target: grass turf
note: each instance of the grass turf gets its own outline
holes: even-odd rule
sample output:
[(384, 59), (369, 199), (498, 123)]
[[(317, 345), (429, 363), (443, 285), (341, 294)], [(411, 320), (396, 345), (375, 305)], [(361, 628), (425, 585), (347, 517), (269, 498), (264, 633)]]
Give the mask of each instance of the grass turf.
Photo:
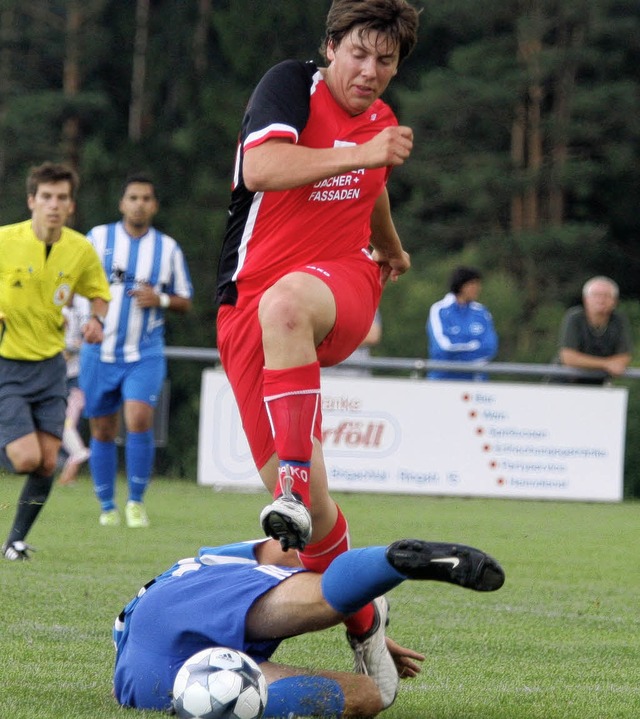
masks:
[[(485, 595), (438, 583), (408, 582), (391, 592), (391, 637), (427, 655), (420, 678), (403, 681), (397, 701), (384, 715), (385, 719), (628, 719), (640, 715), (638, 660), (640, 653), (640, 561), (638, 557), (640, 503), (593, 504), (352, 494), (336, 496), (349, 519), (354, 546), (382, 544), (404, 537), (462, 542), (483, 548), (502, 562), (508, 579), (501, 591)], [(152, 524), (146, 531), (98, 526), (98, 507), (86, 476), (75, 487), (57, 487), (28, 539), (38, 550), (30, 563), (0, 562), (2, 621), (0, 629), (0, 716), (15, 719), (123, 719), (123, 712), (109, 695), (113, 656), (110, 634), (113, 618), (143, 583), (182, 557), (192, 555), (198, 546), (259, 537), (258, 516), (267, 495), (220, 493), (182, 481), (156, 480), (148, 491), (147, 505)], [(302, 666), (349, 669), (351, 657), (340, 628), (286, 641), (273, 659)], [(11, 522), (22, 479), (0, 476), (0, 532), (3, 536)], [(155, 712), (126, 712), (128, 717), (158, 717)], [(124, 485), (118, 490), (124, 504)]]

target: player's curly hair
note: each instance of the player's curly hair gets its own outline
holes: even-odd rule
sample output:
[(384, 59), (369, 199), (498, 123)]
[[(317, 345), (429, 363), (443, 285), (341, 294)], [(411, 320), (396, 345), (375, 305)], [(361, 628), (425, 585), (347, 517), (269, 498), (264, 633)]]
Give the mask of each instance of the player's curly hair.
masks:
[(419, 11), (405, 0), (334, 0), (327, 16), (325, 37), (320, 47), (320, 52), (325, 59), (328, 43), (336, 46), (357, 26), (361, 36), (373, 31), (383, 33), (399, 50), (399, 64), (409, 55), (416, 45), (419, 16)]

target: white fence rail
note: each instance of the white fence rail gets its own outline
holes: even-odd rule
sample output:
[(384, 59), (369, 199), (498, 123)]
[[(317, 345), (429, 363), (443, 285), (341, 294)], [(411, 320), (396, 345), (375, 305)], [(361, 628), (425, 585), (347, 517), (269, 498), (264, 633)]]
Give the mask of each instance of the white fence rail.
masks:
[[(365, 360), (346, 359), (340, 366), (374, 370), (403, 371), (414, 377), (423, 376), (429, 370), (441, 370), (457, 372), (483, 371), (492, 376), (529, 376), (545, 378), (603, 378), (605, 374), (596, 370), (582, 370), (549, 364), (492, 362), (488, 363), (450, 362), (412, 358), (371, 357)], [(179, 346), (166, 347), (166, 358), (199, 361), (216, 365), (220, 363), (218, 349)], [(640, 379), (640, 367), (636, 368), (628, 368), (623, 377)]]

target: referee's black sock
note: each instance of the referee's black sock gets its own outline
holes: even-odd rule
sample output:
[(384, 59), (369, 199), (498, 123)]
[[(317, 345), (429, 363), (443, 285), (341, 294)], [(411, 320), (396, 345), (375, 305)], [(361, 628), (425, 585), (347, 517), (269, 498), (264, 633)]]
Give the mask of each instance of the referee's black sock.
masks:
[(34, 473), (29, 473), (18, 501), (18, 505), (12, 528), (6, 543), (23, 540), (36, 520), (49, 495), (54, 483), (54, 476), (43, 477)]

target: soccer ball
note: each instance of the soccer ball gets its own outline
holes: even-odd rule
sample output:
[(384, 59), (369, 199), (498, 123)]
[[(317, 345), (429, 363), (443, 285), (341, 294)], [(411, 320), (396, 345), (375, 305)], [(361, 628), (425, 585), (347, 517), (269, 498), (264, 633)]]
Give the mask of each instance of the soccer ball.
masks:
[(258, 665), (247, 655), (239, 651), (222, 647), (215, 647), (200, 651), (188, 659), (177, 673), (173, 687), (173, 707), (179, 719), (260, 719), (263, 715), (267, 699), (267, 682)]

